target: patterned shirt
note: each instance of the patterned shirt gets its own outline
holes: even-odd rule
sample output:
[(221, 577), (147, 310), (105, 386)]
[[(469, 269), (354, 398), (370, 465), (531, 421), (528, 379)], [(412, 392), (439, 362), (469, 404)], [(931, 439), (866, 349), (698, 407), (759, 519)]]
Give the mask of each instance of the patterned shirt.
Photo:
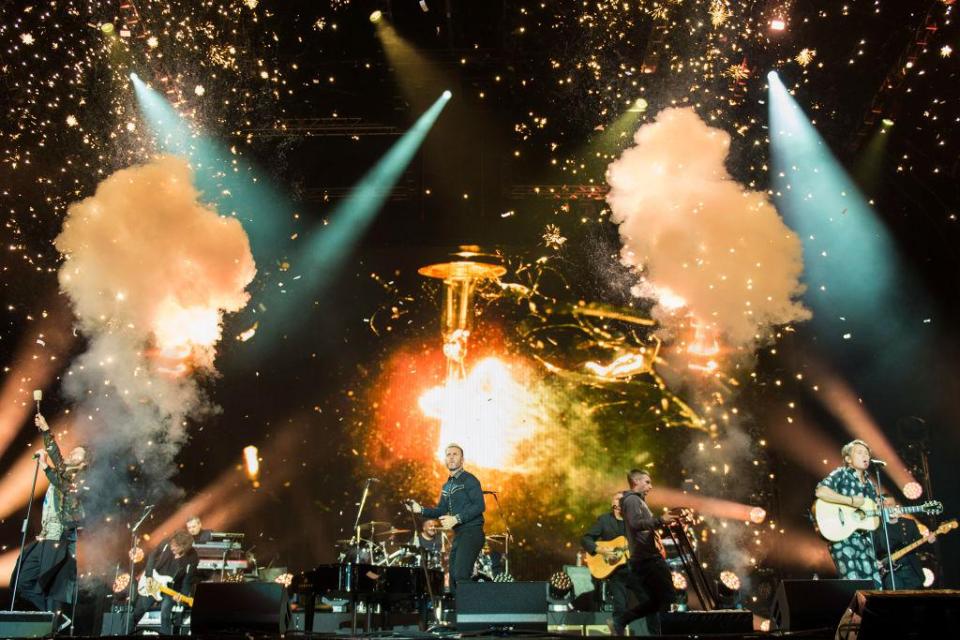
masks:
[[(881, 583), (878, 569), (876, 565), (876, 554), (870, 532), (859, 530), (843, 540), (831, 543), (829, 549), (841, 579), (870, 579), (879, 587)], [(826, 487), (844, 496), (855, 496), (862, 495), (879, 503), (878, 493), (875, 487), (865, 475), (862, 482), (853, 468), (844, 466), (834, 470), (817, 485)]]

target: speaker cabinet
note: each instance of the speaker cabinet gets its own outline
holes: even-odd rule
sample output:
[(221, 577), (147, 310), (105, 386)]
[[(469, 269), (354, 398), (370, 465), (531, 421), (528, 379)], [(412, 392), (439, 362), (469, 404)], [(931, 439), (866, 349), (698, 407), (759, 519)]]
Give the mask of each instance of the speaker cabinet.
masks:
[(191, 622), (191, 633), (198, 634), (259, 632), (285, 634), (287, 629), (290, 615), (286, 590), (283, 585), (271, 582), (227, 583), (200, 583), (197, 587)]
[(695, 635), (718, 634), (750, 634), (753, 630), (753, 617), (751, 612), (746, 610), (715, 610), (713, 611), (688, 611), (664, 612), (660, 614), (661, 630), (662, 635)]
[(771, 610), (771, 619), (777, 630), (786, 631), (821, 629), (835, 629), (855, 592), (859, 590), (872, 589), (875, 585), (872, 580), (831, 580), (782, 580), (778, 587)]
[(858, 640), (873, 640), (889, 638), (908, 639), (920, 639), (946, 637), (960, 629), (960, 590), (931, 590), (927, 591), (863, 591), (856, 594), (849, 605), (854, 615), (839, 624), (838, 637), (843, 638), (848, 630), (855, 629), (859, 618)]
[(548, 582), (466, 582), (457, 584), (456, 601), (457, 631), (522, 630), (547, 632)]
[(0, 616), (0, 637), (7, 638), (30, 638), (49, 637), (54, 634), (54, 624), (55, 614), (51, 612), (45, 612), (1, 611)]

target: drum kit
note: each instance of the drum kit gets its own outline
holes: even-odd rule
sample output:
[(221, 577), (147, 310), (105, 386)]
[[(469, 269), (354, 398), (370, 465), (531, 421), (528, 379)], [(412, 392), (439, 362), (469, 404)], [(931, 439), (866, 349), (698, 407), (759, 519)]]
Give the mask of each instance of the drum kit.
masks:
[[(419, 567), (445, 570), (449, 547), (445, 532), (437, 532), (441, 539), (441, 551), (434, 551), (410, 542), (414, 533), (409, 529), (396, 528), (390, 522), (372, 521), (358, 525), (358, 538), (337, 540), (336, 544), (339, 550), (338, 560), (342, 563), (352, 562), (382, 566)], [(505, 562), (508, 534), (502, 533), (486, 536), (484, 547), (475, 564), (473, 579), (479, 581), (495, 581), (505, 573)]]
[(358, 538), (346, 540), (337, 540), (336, 544), (340, 551), (339, 562), (353, 562), (383, 566), (420, 567), (425, 566), (431, 569), (443, 569), (441, 554), (430, 551), (420, 546), (399, 540), (397, 536), (403, 535), (407, 541), (413, 532), (409, 529), (396, 528), (390, 522), (373, 521), (358, 525)]
[[(504, 533), (486, 536), (485, 544), (475, 563), (472, 579), (476, 581), (502, 581), (506, 575), (505, 561), (508, 534)], [(500, 545), (504, 548), (504, 552), (493, 549), (490, 545)]]

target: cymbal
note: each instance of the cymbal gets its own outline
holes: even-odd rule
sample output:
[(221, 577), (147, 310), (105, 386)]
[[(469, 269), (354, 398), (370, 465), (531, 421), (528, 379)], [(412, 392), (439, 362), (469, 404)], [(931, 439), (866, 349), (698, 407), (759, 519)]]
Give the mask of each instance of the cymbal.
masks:
[(513, 537), (505, 533), (500, 534), (494, 534), (485, 536), (486, 540), (500, 541), (505, 541), (509, 536), (511, 540)]
[(409, 533), (412, 531), (409, 529), (401, 529), (391, 528), (384, 531), (379, 532), (375, 532), (374, 535), (376, 537), (388, 536), (401, 533)]
[(362, 529), (365, 528), (370, 528), (374, 529), (378, 527), (392, 527), (392, 524), (390, 522), (378, 521), (372, 521), (358, 525), (358, 528)]
[[(336, 546), (352, 546), (358, 542), (354, 539), (342, 539), (334, 541)], [(361, 538), (360, 537), (359, 542), (363, 545), (368, 545), (372, 544), (376, 545), (377, 543), (367, 539)]]

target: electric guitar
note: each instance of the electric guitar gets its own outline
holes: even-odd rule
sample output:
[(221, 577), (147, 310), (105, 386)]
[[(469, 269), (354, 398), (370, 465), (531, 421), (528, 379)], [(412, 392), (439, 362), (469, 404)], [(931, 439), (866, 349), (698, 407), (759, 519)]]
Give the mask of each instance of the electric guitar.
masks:
[(173, 581), (173, 577), (159, 574), (156, 570), (153, 570), (152, 580), (148, 578), (145, 574), (140, 577), (138, 584), (138, 593), (142, 596), (148, 596), (153, 598), (158, 601), (162, 600), (162, 595), (168, 595), (176, 601), (185, 603), (189, 607), (193, 606), (194, 599), (178, 592), (167, 586), (171, 582)]
[[(896, 563), (902, 558), (916, 549), (928, 542), (925, 536), (905, 546), (894, 552), (891, 556), (880, 561), (881, 565), (881, 573), (886, 573), (889, 569), (889, 562), (892, 558), (895, 572), (899, 567)], [(933, 533), (936, 535), (943, 535), (954, 529), (958, 528), (958, 521), (954, 519), (941, 524)]]
[[(812, 508), (818, 532), (826, 539), (832, 542), (843, 541), (858, 530), (872, 531), (877, 529), (880, 525), (881, 510), (871, 498), (865, 498), (864, 503), (859, 507), (837, 504), (817, 499)], [(939, 501), (929, 501), (917, 506), (897, 506), (884, 509), (889, 513), (899, 514), (924, 513), (928, 515), (942, 514), (943, 506)]]
[(630, 559), (630, 547), (627, 543), (627, 536), (619, 536), (611, 540), (597, 540), (597, 553), (589, 553), (583, 558), (592, 576), (598, 580), (602, 580), (622, 566)]

